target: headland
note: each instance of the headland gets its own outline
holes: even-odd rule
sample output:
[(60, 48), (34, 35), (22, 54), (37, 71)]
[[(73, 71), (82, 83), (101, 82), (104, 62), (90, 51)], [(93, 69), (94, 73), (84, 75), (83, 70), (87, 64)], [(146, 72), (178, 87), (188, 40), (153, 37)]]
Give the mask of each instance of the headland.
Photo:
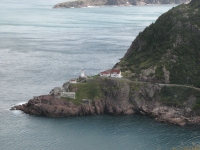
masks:
[(101, 72), (97, 75), (90, 77), (85, 76), (84, 72), (81, 72), (80, 76), (65, 83), (61, 87), (57, 87), (51, 90), (49, 94), (34, 97), (25, 104), (13, 107), (12, 109), (21, 110), (28, 114), (40, 116), (59, 117), (94, 115), (110, 114), (113, 115), (128, 115), (137, 114), (146, 115), (154, 117), (156, 121), (165, 122), (180, 125), (200, 125), (200, 58), (200, 23), (198, 18), (200, 17), (200, 2), (197, 0), (193, 0), (188, 4), (184, 4), (173, 8), (159, 17), (157, 21), (153, 23), (137, 36), (124, 56), (113, 68)]

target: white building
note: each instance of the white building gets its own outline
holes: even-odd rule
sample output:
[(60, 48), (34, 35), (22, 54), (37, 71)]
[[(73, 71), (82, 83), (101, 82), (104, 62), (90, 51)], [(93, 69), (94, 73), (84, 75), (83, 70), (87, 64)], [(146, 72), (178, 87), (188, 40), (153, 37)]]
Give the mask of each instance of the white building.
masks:
[(108, 77), (121, 78), (122, 77), (121, 72), (119, 69), (110, 69), (112, 70), (107, 70), (99, 73), (100, 75), (101, 76)]
[(106, 70), (108, 71), (104, 71), (99, 73), (101, 77), (102, 76), (109, 77), (110, 75), (110, 70)]
[(121, 72), (119, 69), (112, 69), (111, 71), (111, 75), (109, 76), (116, 78), (121, 78), (122, 77)]
[(80, 78), (81, 77), (85, 77), (84, 70), (82, 70)]

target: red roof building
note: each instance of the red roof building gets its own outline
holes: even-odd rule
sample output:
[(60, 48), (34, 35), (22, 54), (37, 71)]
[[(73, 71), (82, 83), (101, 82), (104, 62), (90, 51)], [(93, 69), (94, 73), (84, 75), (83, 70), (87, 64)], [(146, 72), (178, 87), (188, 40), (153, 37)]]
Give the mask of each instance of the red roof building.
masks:
[(100, 76), (111, 77), (117, 78), (121, 78), (122, 76), (121, 75), (121, 71), (118, 69), (110, 69), (112, 70), (108, 70), (101, 72), (100, 71)]
[(100, 76), (102, 76), (109, 77), (110, 75), (110, 70), (108, 70), (106, 71), (100, 72)]

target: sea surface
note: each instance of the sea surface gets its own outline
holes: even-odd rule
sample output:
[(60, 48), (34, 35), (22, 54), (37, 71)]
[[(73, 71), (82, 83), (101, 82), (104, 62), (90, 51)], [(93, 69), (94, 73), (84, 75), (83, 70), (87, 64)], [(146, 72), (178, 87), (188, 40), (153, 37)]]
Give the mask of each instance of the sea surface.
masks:
[(196, 145), (200, 144), (200, 127), (181, 127), (173, 125), (155, 122), (154, 119), (148, 117), (135, 115), (131, 116), (94, 116), (67, 118), (53, 118), (30, 116), (25, 114), (20, 111), (9, 111), (12, 106), (27, 102), (33, 96), (49, 93), (52, 88), (59, 86), (70, 79), (79, 76), (83, 68), (85, 71), (86, 75), (93, 75), (110, 68), (122, 58), (136, 36), (140, 32), (147, 26), (153, 22), (163, 13), (176, 6), (174, 5), (138, 6), (126, 7), (102, 7), (71, 9), (52, 9), (53, 5), (62, 1), (60, 0), (0, 0), (0, 150), (170, 150), (174, 147), (178, 147)]

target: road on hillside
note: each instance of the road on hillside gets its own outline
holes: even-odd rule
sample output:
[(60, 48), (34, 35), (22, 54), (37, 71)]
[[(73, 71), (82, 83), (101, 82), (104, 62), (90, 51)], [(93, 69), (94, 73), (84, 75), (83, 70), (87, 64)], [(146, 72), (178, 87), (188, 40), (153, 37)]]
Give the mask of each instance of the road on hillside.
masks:
[[(184, 85), (176, 84), (172, 84), (158, 83), (153, 83), (158, 85), (161, 86), (172, 86), (183, 87), (190, 88), (200, 91), (200, 88), (194, 87), (195, 86)], [(120, 80), (124, 80), (133, 82), (138, 83), (150, 83), (152, 82), (147, 82), (137, 81), (133, 81), (129, 79), (125, 78), (116, 78), (114, 79)]]

